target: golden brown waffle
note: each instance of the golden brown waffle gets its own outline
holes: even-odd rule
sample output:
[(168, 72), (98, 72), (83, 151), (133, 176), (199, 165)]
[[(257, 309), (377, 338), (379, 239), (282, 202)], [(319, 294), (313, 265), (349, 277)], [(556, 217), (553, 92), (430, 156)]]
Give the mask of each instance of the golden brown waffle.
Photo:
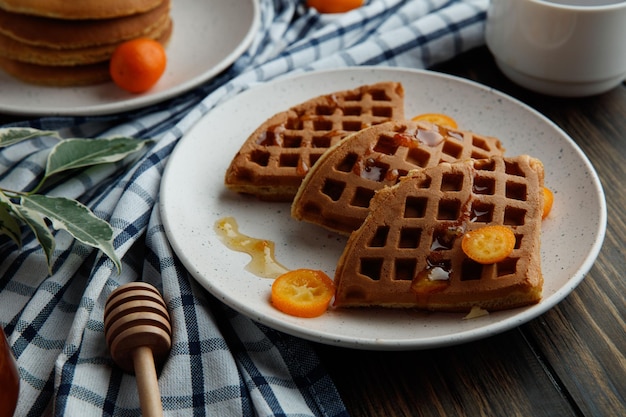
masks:
[(501, 155), (504, 151), (498, 139), (479, 135), (466, 131), (454, 130), (422, 122), (404, 121), (392, 121), (372, 127), (350, 135), (327, 152), (306, 176), (293, 202), (291, 214), (294, 218), (314, 223), (343, 234), (349, 234), (360, 226), (369, 212), (370, 201), (377, 190), (393, 185), (412, 169), (432, 167), (442, 162), (455, 162), (461, 160), (486, 158), (493, 155)]
[[(397, 307), (413, 307), (444, 311), (466, 311), (475, 306), (490, 310), (506, 309), (535, 303), (540, 301), (543, 281), (540, 263), (540, 242), (544, 171), (540, 161), (525, 155), (512, 158), (497, 156), (483, 160), (473, 160), (451, 164), (443, 163), (435, 167), (413, 171), (396, 185), (379, 191), (372, 202), (371, 213), (361, 227), (351, 235), (338, 264), (335, 276), (336, 292), (335, 305), (339, 307), (372, 306)], [(462, 236), (465, 232), (493, 224), (506, 225), (514, 231), (516, 242), (513, 252), (503, 261), (495, 264), (481, 265), (469, 259), (461, 249)]]
[(233, 159), (225, 175), (225, 185), (233, 191), (254, 195), (264, 200), (277, 201), (292, 201), (305, 175), (327, 149), (349, 134), (367, 127), (395, 119), (404, 119), (404, 93), (402, 85), (396, 82), (382, 82), (317, 97), (272, 116), (251, 134)]

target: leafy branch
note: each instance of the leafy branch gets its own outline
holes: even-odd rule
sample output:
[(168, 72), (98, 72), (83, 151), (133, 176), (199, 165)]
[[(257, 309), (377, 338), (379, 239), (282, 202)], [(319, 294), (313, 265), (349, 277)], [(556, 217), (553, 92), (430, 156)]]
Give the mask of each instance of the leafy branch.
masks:
[(43, 250), (47, 260), (49, 271), (52, 275), (52, 258), (55, 247), (54, 236), (51, 229), (64, 230), (71, 234), (74, 238), (87, 245), (100, 250), (113, 261), (120, 273), (121, 263), (114, 250), (113, 243), (113, 230), (109, 223), (97, 217), (89, 208), (77, 201), (69, 198), (48, 196), (37, 193), (50, 178), (60, 173), (96, 165), (117, 162), (141, 150), (152, 141), (123, 137), (92, 139), (74, 138), (62, 139), (56, 131), (47, 131), (30, 128), (0, 128), (0, 149), (23, 141), (44, 136), (59, 139), (48, 155), (44, 175), (36, 186), (31, 190), (10, 190), (0, 187), (0, 234), (5, 234), (21, 248), (22, 244), (21, 226), (26, 225), (31, 229)]

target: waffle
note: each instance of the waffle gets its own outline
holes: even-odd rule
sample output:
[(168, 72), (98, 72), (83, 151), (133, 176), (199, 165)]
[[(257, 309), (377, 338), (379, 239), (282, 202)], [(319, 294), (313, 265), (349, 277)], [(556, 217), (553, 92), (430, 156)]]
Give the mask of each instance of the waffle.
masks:
[(395, 184), (399, 179), (413, 169), (432, 167), (442, 162), (454, 162), (471, 158), (478, 159), (502, 154), (504, 150), (498, 139), (468, 132), (440, 127), (429, 123), (408, 121), (392, 121), (365, 129), (347, 137), (327, 152), (306, 176), (292, 204), (291, 213), (293, 218), (320, 225), (330, 230), (348, 235), (360, 226), (369, 212), (370, 202), (376, 191)]
[[(373, 306), (394, 307), (414, 307), (440, 311), (467, 311), (475, 306), (488, 310), (499, 310), (536, 303), (540, 300), (543, 282), (540, 263), (540, 240), (543, 197), (542, 191), (544, 172), (541, 162), (526, 155), (510, 158), (495, 156), (489, 159), (441, 164), (435, 167), (412, 171), (396, 185), (379, 191), (371, 203), (371, 213), (361, 227), (351, 235), (339, 261), (335, 276), (336, 292), (335, 305), (339, 307)], [(462, 233), (492, 224), (506, 225), (514, 231), (516, 242), (514, 250), (503, 262), (483, 266), (470, 260), (461, 249)]]
[(292, 201), (305, 175), (326, 150), (349, 134), (367, 127), (394, 119), (404, 119), (404, 92), (401, 84), (394, 82), (382, 82), (376, 84), (362, 86), (352, 90), (340, 91), (314, 98), (273, 116), (256, 129), (247, 139), (232, 161), (225, 175), (225, 185), (233, 191), (254, 195), (264, 200), (275, 201)]

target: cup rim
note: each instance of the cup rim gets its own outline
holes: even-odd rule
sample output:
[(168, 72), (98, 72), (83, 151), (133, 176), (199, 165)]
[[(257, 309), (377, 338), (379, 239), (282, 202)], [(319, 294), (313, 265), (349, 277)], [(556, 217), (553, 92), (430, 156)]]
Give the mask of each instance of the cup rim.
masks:
[[(626, 0), (619, 1), (614, 3), (598, 5), (585, 5), (567, 4), (559, 2), (555, 0), (529, 0), (530, 2), (539, 4), (547, 7), (551, 7), (557, 9), (573, 11), (586, 11), (590, 12), (597, 11), (608, 11), (626, 8)], [(559, 0), (562, 1), (568, 1), (566, 0)]]

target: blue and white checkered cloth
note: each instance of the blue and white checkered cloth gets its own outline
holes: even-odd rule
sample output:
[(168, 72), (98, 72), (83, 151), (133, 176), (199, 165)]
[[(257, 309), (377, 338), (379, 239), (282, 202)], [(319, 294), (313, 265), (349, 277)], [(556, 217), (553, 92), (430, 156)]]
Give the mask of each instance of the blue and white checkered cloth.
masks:
[[(119, 285), (133, 281), (147, 281), (161, 290), (173, 321), (173, 348), (160, 373), (159, 382), (165, 415), (258, 416), (339, 416), (348, 415), (334, 385), (309, 343), (264, 327), (222, 305), (196, 283), (175, 256), (166, 239), (158, 207), (160, 180), (168, 157), (178, 141), (206, 112), (245, 89), (288, 73), (326, 68), (366, 65), (426, 68), (482, 44), (487, 0), (368, 0), (363, 7), (345, 14), (321, 15), (295, 0), (260, 0), (261, 24), (251, 47), (227, 71), (205, 84), (172, 100), (133, 112), (100, 117), (46, 117), (15, 124), (59, 131), (66, 137), (97, 137), (117, 134), (158, 139), (149, 152), (133, 163), (90, 168), (47, 189), (46, 193), (78, 199), (114, 226), (116, 251), (123, 262), (123, 273), (118, 275), (111, 261), (100, 253), (71, 239), (66, 232), (56, 233), (55, 272), (49, 277), (45, 258), (34, 236), (26, 231), (21, 251), (6, 237), (0, 237), (0, 321), (18, 360), (21, 378), (21, 390), (16, 416), (38, 416), (141, 415), (134, 376), (126, 374), (113, 365), (104, 340), (103, 311), (106, 298)], [(43, 139), (18, 144), (0, 151), (0, 186), (11, 189), (31, 189), (41, 176), (47, 150), (53, 144)]]

